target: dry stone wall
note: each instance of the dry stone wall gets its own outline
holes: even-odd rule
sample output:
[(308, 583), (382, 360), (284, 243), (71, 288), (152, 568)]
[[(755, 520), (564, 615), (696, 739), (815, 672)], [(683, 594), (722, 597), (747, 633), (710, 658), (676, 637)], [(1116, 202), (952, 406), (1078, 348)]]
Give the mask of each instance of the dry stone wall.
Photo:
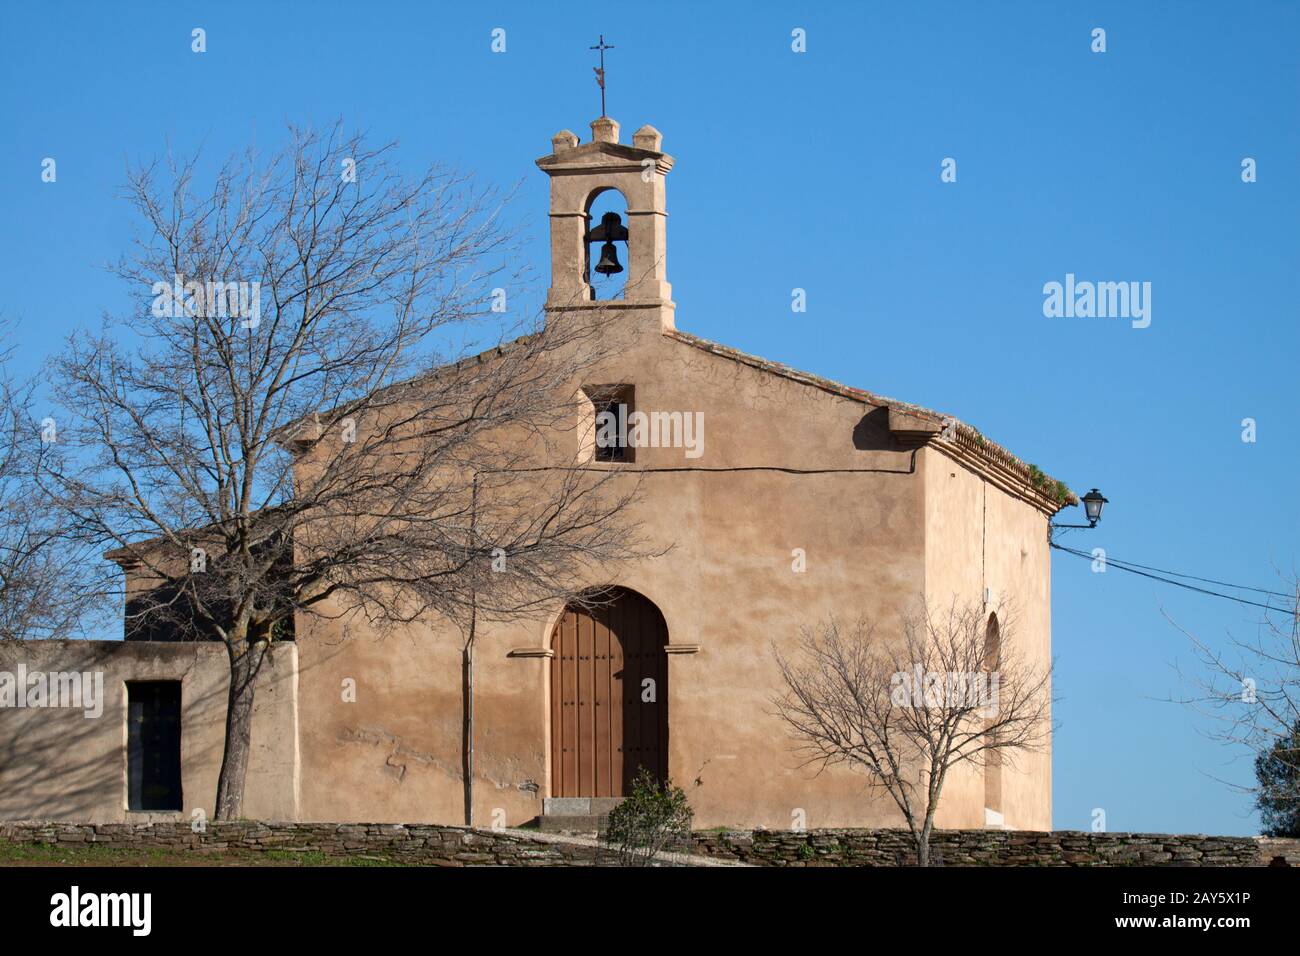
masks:
[[(200, 833), (193, 832), (188, 822), (78, 824), (45, 822), (0, 823), (0, 839), (20, 843), (85, 844), (114, 848), (209, 852), (227, 850), (317, 852), (328, 856), (377, 855), (409, 863), (446, 866), (584, 866), (613, 864), (613, 855), (590, 841), (530, 833), (429, 825), (212, 822)], [(933, 862), (938, 865), (1095, 866), (1161, 865), (1222, 866), (1300, 865), (1300, 840), (1166, 834), (963, 830), (936, 832), (931, 840)], [(906, 830), (839, 830), (795, 831), (738, 830), (695, 832), (689, 852), (697, 856), (760, 866), (906, 866), (915, 859), (911, 838)]]

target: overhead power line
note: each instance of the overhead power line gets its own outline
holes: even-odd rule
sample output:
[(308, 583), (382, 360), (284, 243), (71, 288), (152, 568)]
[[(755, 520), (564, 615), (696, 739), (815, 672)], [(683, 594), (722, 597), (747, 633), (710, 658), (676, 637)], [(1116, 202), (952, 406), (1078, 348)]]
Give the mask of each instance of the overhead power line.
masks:
[[(1199, 593), (1269, 610), (1295, 610), (1295, 595), (1257, 587), (1235, 584), (1116, 559), (1108, 555), (1104, 559), (1107, 567), (1113, 566), (1121, 570)], [(1284, 598), (1288, 603), (1283, 607), (1273, 604), (1267, 604), (1189, 584), (1184, 581), (1172, 580), (1176, 577), (1229, 588)], [(1092, 553), (1051, 542), (1051, 547), (1091, 561), (1096, 559)]]
[[(1125, 566), (1168, 575), (1239, 590), (1248, 590), (1281, 597), (1288, 599), (1293, 599), (1294, 595), (1284, 592), (1279, 592), (1267, 589), (1235, 584), (1140, 564), (1122, 559), (1115, 558), (1107, 554), (1106, 560), (1108, 564), (1112, 563)], [(1060, 549), (1090, 557), (1092, 554), (1063, 546), (1053, 544)]]

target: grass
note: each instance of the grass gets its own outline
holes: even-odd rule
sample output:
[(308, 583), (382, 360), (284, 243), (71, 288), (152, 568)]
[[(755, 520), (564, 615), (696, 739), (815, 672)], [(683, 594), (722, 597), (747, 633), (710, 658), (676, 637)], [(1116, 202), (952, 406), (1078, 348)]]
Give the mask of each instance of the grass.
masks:
[(412, 865), (375, 854), (332, 856), (316, 851), (277, 850), (255, 851), (237, 848), (199, 851), (166, 849), (149, 847), (119, 848), (77, 843), (17, 843), (0, 840), (0, 866), (152, 867), (234, 866), (265, 867), (309, 866), (372, 867)]

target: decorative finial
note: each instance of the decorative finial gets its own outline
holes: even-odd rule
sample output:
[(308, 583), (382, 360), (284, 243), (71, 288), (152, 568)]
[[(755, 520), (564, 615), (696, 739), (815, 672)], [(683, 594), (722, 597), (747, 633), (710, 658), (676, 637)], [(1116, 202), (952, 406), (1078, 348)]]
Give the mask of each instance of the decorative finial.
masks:
[(588, 48), (599, 51), (600, 61), (600, 67), (593, 67), (601, 92), (601, 117), (606, 116), (605, 89), (606, 91), (605, 75), (604, 50), (616, 48), (612, 45), (606, 44), (602, 33), (599, 38), (599, 44)]

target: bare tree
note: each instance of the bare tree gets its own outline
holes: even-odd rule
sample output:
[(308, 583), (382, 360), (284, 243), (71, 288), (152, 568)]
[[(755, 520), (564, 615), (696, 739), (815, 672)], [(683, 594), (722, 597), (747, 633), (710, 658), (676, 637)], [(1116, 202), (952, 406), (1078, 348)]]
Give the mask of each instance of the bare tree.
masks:
[[(39, 422), (32, 416), (35, 383), (16, 381), (8, 372), (12, 348), (0, 348), (0, 641), (80, 637), (107, 603), (107, 592), (98, 586), (99, 576), (91, 571), (95, 555), (66, 534), (65, 515), (43, 496), (37, 479), (46, 462), (57, 453), (58, 432), (53, 420)], [(10, 322), (0, 323), (0, 340), (7, 339), (13, 330)]]
[(1300, 577), (1286, 580), (1287, 592), (1269, 592), (1274, 608), (1265, 608), (1252, 638), (1228, 636), (1225, 642), (1215, 642), (1197, 635), (1165, 615), (1188, 639), (1197, 667), (1195, 673), (1178, 672), (1190, 690), (1176, 700), (1208, 720), (1206, 734), (1251, 759), (1256, 770), (1257, 784), (1248, 786), (1222, 781), (1234, 789), (1254, 796), (1260, 809), (1281, 819), (1300, 814), (1300, 791), (1295, 782), (1300, 776), (1300, 751), (1295, 746), (1296, 727), (1300, 727)]
[(616, 519), (636, 489), (632, 477), (583, 467), (576, 429), (591, 409), (575, 383), (602, 354), (598, 318), (509, 319), (502, 309), (522, 277), (510, 269), (517, 245), (496, 196), (439, 167), (410, 179), (394, 167), (391, 144), (376, 148), (336, 127), (324, 133), (292, 129), (288, 148), (266, 160), (252, 153), (222, 165), (210, 190), (199, 192), (196, 159), (131, 171), (128, 195), (146, 228), (117, 271), (137, 296), (135, 310), (100, 333), (75, 335), (52, 369), (80, 465), (51, 472), (50, 480), (85, 540), (115, 547), (114, 558), (155, 585), (128, 608), (128, 625), (165, 626), (184, 637), (223, 641), (230, 655), (229, 707), (214, 815), (225, 820), (241, 815), (256, 675), (269, 648), (313, 616), (363, 622), (377, 631), (440, 615), (464, 628), (467, 669), (472, 667), (473, 634), (482, 619), (539, 612), (570, 593), (592, 568), (630, 554), (635, 529)]
[(1015, 648), (1013, 618), (1001, 608), (999, 638), (990, 641), (987, 609), (955, 602), (943, 610), (924, 608), (903, 617), (901, 634), (881, 633), (863, 621), (847, 627), (833, 619), (815, 630), (803, 628), (794, 662), (774, 651), (788, 691), (776, 701), (778, 713), (799, 743), (798, 750), (820, 770), (842, 763), (865, 771), (868, 789), (886, 792), (902, 814), (915, 843), (918, 865), (929, 866), (929, 842), (944, 785), (951, 770), (961, 763), (982, 766), (991, 756), (1010, 764), (1017, 753), (1041, 749), (1050, 736), (1050, 667), (1034, 667)]

